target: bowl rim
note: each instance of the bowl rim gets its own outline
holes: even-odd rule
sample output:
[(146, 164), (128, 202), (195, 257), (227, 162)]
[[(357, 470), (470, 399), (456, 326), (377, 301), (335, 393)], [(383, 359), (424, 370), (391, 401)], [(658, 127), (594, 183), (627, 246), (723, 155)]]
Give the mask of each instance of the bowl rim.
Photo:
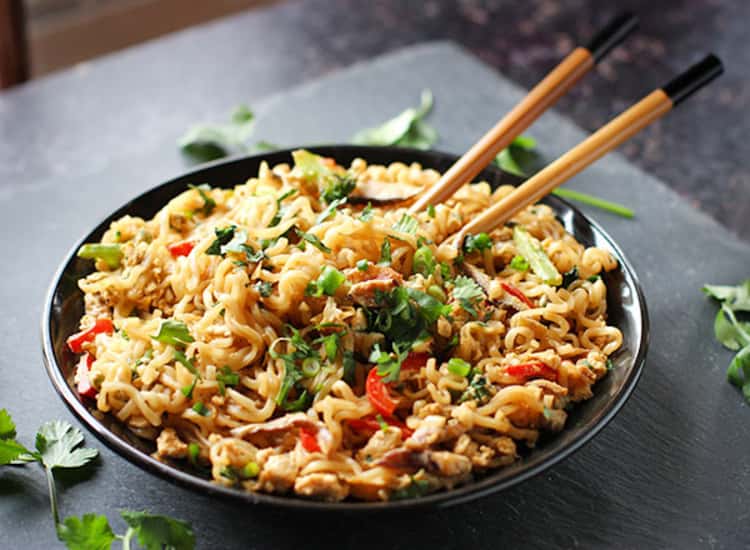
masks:
[[(606, 403), (604, 410), (588, 429), (549, 456), (507, 478), (494, 479), (503, 469), (498, 470), (484, 477), (449, 490), (443, 490), (421, 497), (392, 501), (362, 502), (356, 501), (326, 502), (250, 491), (223, 486), (181, 470), (159, 461), (129, 444), (110, 430), (93, 414), (68, 383), (55, 356), (51, 325), (54, 296), (66, 270), (81, 244), (112, 217), (117, 216), (155, 190), (197, 173), (234, 163), (262, 160), (264, 156), (288, 154), (301, 147), (295, 147), (263, 152), (258, 154), (230, 156), (196, 166), (178, 176), (150, 187), (105, 216), (67, 251), (55, 272), (46, 293), (41, 320), (41, 337), (44, 365), (53, 387), (69, 409), (86, 428), (111, 450), (142, 469), (174, 484), (209, 496), (226, 498), (247, 504), (265, 504), (288, 509), (349, 512), (407, 509), (435, 506), (445, 507), (460, 504), (508, 489), (536, 476), (570, 456), (590, 441), (612, 420), (632, 394), (642, 374), (650, 339), (650, 325), (647, 307), (641, 284), (630, 262), (616, 243), (602, 227), (568, 202), (556, 196), (548, 196), (549, 200), (566, 208), (592, 228), (593, 232), (603, 239), (615, 254), (623, 272), (629, 276), (634, 291), (634, 301), (640, 310), (641, 328), (637, 351), (633, 356), (631, 371), (614, 397)], [(457, 159), (457, 155), (436, 150), (427, 150), (390, 146), (365, 146), (333, 143), (310, 145), (303, 147), (311, 150), (332, 149), (351, 152), (360, 151), (365, 159), (368, 151), (383, 151), (399, 155), (430, 155), (451, 162)], [(497, 167), (487, 167), (517, 181), (522, 181), (518, 177), (503, 171)]]

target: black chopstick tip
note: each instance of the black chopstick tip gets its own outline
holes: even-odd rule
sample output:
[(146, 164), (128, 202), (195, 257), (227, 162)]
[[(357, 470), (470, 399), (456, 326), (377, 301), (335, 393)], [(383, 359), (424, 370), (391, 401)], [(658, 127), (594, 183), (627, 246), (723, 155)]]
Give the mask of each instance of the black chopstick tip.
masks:
[(677, 106), (691, 95), (712, 81), (723, 73), (724, 69), (723, 64), (719, 57), (713, 54), (709, 54), (699, 62), (691, 66), (684, 72), (673, 79), (661, 89), (668, 95), (672, 102), (673, 106)]
[(599, 61), (616, 46), (620, 43), (638, 27), (639, 23), (638, 17), (634, 14), (630, 12), (625, 12), (618, 15), (613, 19), (592, 38), (586, 47), (591, 54), (595, 62)]

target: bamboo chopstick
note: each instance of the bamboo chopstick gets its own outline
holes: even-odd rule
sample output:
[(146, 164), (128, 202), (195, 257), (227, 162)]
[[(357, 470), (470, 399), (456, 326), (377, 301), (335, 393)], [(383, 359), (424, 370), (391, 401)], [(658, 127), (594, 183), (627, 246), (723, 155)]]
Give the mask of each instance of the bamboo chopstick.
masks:
[(519, 103), (448, 170), (436, 184), (417, 199), (410, 208), (411, 214), (425, 209), (428, 205), (435, 205), (447, 199), (463, 184), (470, 181), (522, 132), (584, 76), (602, 57), (623, 40), (637, 27), (638, 21), (634, 15), (626, 13), (615, 18), (597, 34), (586, 47), (577, 47), (528, 93), (526, 97)]
[(694, 65), (660, 89), (655, 90), (525, 182), (508, 195), (463, 227), (455, 236), (457, 246), (461, 246), (466, 235), (487, 232), (509, 220), (513, 215), (542, 198), (558, 186), (631, 137), (645, 127), (668, 112), (675, 106), (722, 73), (723, 69), (721, 61), (715, 55), (709, 55), (700, 62)]

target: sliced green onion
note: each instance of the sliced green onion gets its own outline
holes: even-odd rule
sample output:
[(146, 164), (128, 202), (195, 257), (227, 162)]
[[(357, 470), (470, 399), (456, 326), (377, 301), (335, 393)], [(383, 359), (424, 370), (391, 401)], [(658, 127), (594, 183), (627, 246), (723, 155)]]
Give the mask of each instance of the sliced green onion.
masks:
[(196, 465), (200, 454), (200, 447), (196, 442), (191, 442), (188, 446), (189, 461), (194, 465)]
[(329, 296), (333, 296), (338, 288), (346, 279), (345, 275), (340, 271), (330, 265), (326, 265), (323, 269), (317, 281), (317, 287), (325, 294)]
[(90, 244), (83, 244), (77, 252), (77, 256), (84, 259), (95, 259), (104, 261), (110, 269), (116, 269), (120, 264), (123, 254), (119, 244)]
[(529, 269), (529, 263), (522, 255), (517, 255), (513, 257), (510, 263), (510, 267), (518, 271), (524, 272)]
[(471, 365), (465, 361), (459, 358), (455, 357), (448, 360), (447, 367), (450, 372), (459, 376), (466, 377), (470, 373), (471, 369)]
[(320, 372), (321, 368), (320, 362), (314, 358), (306, 358), (302, 364), (302, 373), (305, 377), (310, 378), (314, 377)]
[(518, 225), (513, 228), (513, 237), (514, 243), (518, 251), (528, 262), (534, 273), (542, 279), (544, 283), (555, 286), (559, 286), (562, 282), (562, 276), (558, 271), (543, 249), (540, 242), (528, 233), (528, 231)]
[(427, 294), (428, 294), (439, 301), (444, 303), (448, 300), (444, 291), (440, 286), (436, 285), (430, 285), (427, 290)]
[(626, 218), (634, 218), (634, 211), (626, 206), (590, 195), (585, 193), (564, 188), (557, 188), (552, 193), (560, 197), (576, 201)]
[(434, 205), (430, 205), (432, 204), (428, 205), (427, 210), (428, 215), (432, 218), (435, 218), (436, 214), (436, 211)]
[(257, 477), (260, 471), (260, 466), (256, 462), (252, 461), (246, 464), (243, 468), (241, 473), (242, 477), (246, 479), (253, 478)]
[(369, 264), (368, 260), (364, 259), (360, 259), (356, 264), (356, 268), (361, 271), (367, 271), (369, 266)]

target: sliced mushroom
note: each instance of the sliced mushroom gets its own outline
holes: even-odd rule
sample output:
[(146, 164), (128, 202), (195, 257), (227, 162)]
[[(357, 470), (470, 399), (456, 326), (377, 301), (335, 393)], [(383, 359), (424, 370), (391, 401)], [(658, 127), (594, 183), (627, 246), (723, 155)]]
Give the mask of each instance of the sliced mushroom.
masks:
[(408, 200), (414, 197), (422, 191), (422, 187), (412, 185), (398, 182), (363, 181), (365, 182), (359, 182), (349, 197), (350, 203), (366, 203), (370, 202), (374, 205), (384, 205), (396, 203)]
[(294, 428), (305, 428), (310, 429), (316, 432), (323, 427), (319, 421), (312, 419), (303, 412), (288, 414), (284, 416), (267, 422), (256, 424), (251, 424), (232, 429), (231, 432), (234, 437), (242, 438), (246, 436), (257, 434), (267, 434), (284, 431)]
[(471, 462), (467, 457), (447, 451), (415, 451), (400, 447), (385, 454), (376, 464), (377, 465), (401, 471), (413, 473), (421, 469), (431, 473), (437, 473), (443, 476), (462, 476), (471, 472)]
[(466, 262), (461, 262), (461, 269), (479, 285), (489, 298), (490, 290), (491, 278), (487, 274), (477, 267)]

